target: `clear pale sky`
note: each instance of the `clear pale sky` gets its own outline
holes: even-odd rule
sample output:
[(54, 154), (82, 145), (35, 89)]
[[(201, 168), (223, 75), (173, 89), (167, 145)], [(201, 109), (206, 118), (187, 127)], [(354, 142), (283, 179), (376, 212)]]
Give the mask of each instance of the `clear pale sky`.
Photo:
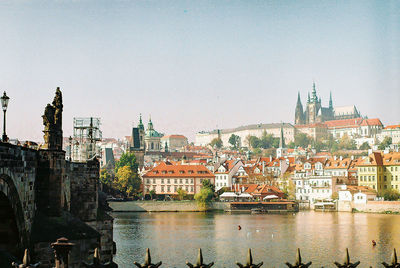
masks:
[(196, 131), (258, 123), (286, 122), (293, 123), (297, 92), (301, 94), (303, 105), (314, 80), (324, 106), (328, 105), (329, 91), (332, 91), (334, 107), (355, 104), (362, 114), (372, 118), (378, 117), (386, 125), (400, 123), (400, 1), (165, 1), (1, 1), (0, 9), (0, 91), (6, 90), (11, 99), (7, 115), (7, 133), (12, 138), (42, 141), (42, 115), (46, 104), (52, 101), (56, 87), (61, 86), (64, 99), (64, 137), (72, 134), (73, 117), (89, 116), (102, 117), (103, 136), (120, 138), (131, 133), (132, 124), (137, 122), (141, 112), (146, 125), (150, 114), (156, 130), (168, 134), (185, 134), (193, 141)]

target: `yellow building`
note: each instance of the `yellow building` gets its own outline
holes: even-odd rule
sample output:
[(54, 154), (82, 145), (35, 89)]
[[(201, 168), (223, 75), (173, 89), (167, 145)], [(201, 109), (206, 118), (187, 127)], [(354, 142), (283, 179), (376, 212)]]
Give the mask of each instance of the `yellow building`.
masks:
[(393, 152), (386, 154), (379, 152), (374, 152), (360, 162), (357, 167), (358, 171), (358, 186), (367, 186), (377, 191), (378, 194), (387, 189), (393, 189), (400, 190), (400, 152)]

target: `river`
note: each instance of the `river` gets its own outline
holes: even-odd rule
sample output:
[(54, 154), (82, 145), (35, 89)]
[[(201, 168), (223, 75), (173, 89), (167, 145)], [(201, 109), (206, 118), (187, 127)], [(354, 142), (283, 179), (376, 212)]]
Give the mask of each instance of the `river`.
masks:
[[(133, 262), (143, 263), (146, 248), (150, 248), (153, 263), (163, 261), (162, 267), (187, 267), (185, 261), (195, 264), (198, 248), (202, 248), (205, 263), (215, 261), (214, 267), (236, 267), (236, 261), (245, 263), (248, 248), (252, 249), (254, 263), (264, 262), (263, 267), (286, 267), (285, 262), (295, 263), (296, 248), (300, 247), (303, 262), (313, 261), (312, 267), (335, 267), (333, 261), (343, 262), (346, 247), (348, 247), (352, 260), (360, 260), (361, 264), (357, 267), (384, 267), (379, 264), (383, 261), (390, 262), (392, 252), (394, 247), (400, 250), (400, 215), (349, 213), (341, 212), (337, 213), (305, 211), (293, 214), (254, 214), (204, 213), (187, 212), (177, 213), (114, 213), (114, 240), (117, 246), (117, 253), (114, 260), (121, 268), (134, 267)], [(372, 246), (371, 240), (377, 241), (376, 247)], [(238, 230), (238, 224), (243, 228)]]

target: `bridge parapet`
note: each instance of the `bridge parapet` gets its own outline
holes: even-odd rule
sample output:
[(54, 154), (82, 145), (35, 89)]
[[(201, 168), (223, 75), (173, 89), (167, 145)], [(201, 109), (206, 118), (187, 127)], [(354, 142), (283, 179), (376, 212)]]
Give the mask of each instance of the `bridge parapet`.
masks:
[(37, 167), (37, 151), (32, 149), (27, 148), (6, 143), (0, 143), (0, 193), (2, 194), (8, 199), (14, 213), (17, 226), (20, 237), (20, 246), (26, 246), (28, 242), (33, 220), (35, 213), (35, 182)]

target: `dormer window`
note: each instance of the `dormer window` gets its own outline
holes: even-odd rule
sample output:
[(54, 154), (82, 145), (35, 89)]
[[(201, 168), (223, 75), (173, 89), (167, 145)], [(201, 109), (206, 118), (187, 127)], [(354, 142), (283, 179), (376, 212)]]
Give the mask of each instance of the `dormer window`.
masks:
[(178, 171), (181, 173), (179, 174), (184, 174), (184, 171), (182, 170)]
[(173, 174), (175, 172), (171, 170), (167, 172), (170, 174)]
[(189, 174), (193, 174), (194, 173), (193, 170), (189, 170), (188, 172)]
[(167, 172), (168, 171), (164, 170), (163, 169), (162, 174), (166, 174)]

